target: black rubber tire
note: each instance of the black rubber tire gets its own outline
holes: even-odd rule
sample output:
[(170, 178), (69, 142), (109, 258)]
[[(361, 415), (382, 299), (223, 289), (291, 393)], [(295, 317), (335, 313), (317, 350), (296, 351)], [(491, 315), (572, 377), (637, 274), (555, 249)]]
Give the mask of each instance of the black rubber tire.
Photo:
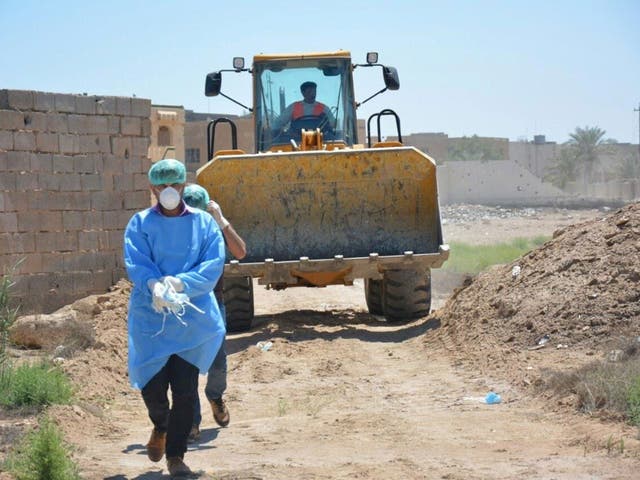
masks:
[(375, 315), (384, 315), (382, 297), (382, 280), (370, 279), (364, 279), (364, 288), (367, 307), (370, 314)]
[(227, 332), (240, 332), (250, 330), (254, 317), (254, 307), (253, 284), (251, 277), (225, 277), (223, 291), (226, 313)]
[(387, 321), (394, 322), (408, 321), (428, 315), (431, 307), (431, 276), (429, 270), (426, 275), (413, 270), (396, 269), (398, 270), (385, 270), (384, 275), (382, 292), (383, 308), (384, 314)]

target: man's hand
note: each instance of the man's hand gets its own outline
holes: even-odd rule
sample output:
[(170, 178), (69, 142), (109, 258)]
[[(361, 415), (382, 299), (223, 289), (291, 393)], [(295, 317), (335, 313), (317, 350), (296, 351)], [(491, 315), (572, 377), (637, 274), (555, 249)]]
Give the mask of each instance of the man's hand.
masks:
[(226, 228), (230, 223), (222, 214), (220, 206), (213, 200), (210, 200), (207, 206), (207, 210), (214, 218), (221, 229)]

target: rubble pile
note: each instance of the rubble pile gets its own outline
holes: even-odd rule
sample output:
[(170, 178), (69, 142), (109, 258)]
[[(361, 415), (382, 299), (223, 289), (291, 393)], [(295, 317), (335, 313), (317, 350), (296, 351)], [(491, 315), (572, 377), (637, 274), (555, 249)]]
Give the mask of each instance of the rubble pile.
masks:
[(444, 205), (440, 207), (440, 211), (443, 224), (472, 223), (484, 220), (501, 219), (507, 219), (517, 217), (536, 217), (541, 214), (544, 210), (550, 210), (547, 208), (516, 208), (496, 207), (480, 205), (454, 204), (450, 205)]

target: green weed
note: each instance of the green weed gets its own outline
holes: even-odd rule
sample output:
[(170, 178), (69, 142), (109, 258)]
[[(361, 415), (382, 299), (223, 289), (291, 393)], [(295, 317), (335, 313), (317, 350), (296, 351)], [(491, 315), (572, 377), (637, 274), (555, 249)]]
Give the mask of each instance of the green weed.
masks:
[(635, 426), (640, 427), (640, 376), (636, 376), (632, 381), (627, 394), (628, 415), (630, 423)]
[(515, 239), (510, 242), (491, 245), (471, 245), (463, 243), (453, 242), (450, 245), (450, 254), (449, 258), (442, 268), (457, 273), (476, 274), (493, 265), (508, 263), (520, 257), (536, 247), (541, 245), (549, 239), (547, 237), (539, 236), (534, 238), (519, 238)]
[(285, 415), (286, 415), (289, 406), (288, 405), (287, 401), (284, 399), (280, 398), (279, 400), (278, 398), (278, 416), (281, 417)]
[(25, 364), (14, 368), (10, 367), (5, 368), (0, 378), (0, 405), (12, 408), (27, 406), (44, 407), (54, 404), (68, 404), (72, 396), (72, 387), (69, 380), (61, 369), (48, 361), (42, 361), (34, 364)]
[(624, 439), (621, 437), (619, 441), (615, 441), (612, 436), (608, 436), (607, 443), (606, 447), (608, 456), (614, 453), (624, 454)]
[(80, 478), (77, 467), (71, 458), (70, 448), (64, 441), (61, 433), (57, 426), (50, 420), (44, 419), (38, 429), (26, 435), (15, 450), (11, 452), (5, 464), (6, 469), (15, 476), (16, 480), (79, 480)]

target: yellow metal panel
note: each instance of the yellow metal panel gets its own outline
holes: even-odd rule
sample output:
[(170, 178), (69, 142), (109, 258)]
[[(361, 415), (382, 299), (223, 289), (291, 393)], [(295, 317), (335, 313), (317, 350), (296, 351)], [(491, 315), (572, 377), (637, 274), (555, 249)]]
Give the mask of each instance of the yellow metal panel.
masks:
[(231, 155), (236, 155), (243, 154), (247, 153), (243, 150), (239, 149), (230, 149), (226, 150), (219, 150), (214, 153), (214, 156)]
[(290, 260), (305, 256), (312, 258), (330, 258), (337, 254), (346, 257), (363, 257), (375, 252), (381, 255), (397, 255), (409, 250), (418, 253), (435, 253), (442, 242), (438, 203), (435, 165), (432, 159), (412, 147), (275, 153), (217, 157), (197, 171), (197, 180), (221, 206), (226, 216), (247, 242), (249, 261), (261, 261), (267, 258)]

